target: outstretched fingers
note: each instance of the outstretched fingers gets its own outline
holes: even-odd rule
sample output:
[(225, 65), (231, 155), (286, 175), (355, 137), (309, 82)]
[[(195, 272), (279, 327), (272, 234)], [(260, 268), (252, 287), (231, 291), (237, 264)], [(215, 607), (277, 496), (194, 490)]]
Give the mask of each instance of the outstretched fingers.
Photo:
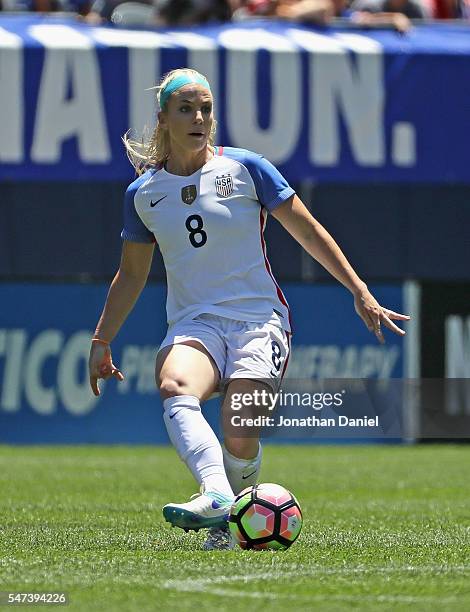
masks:
[(406, 333), (403, 329), (399, 328), (396, 324), (391, 321), (390, 317), (385, 314), (382, 315), (382, 320), (385, 326), (392, 331), (398, 334), (399, 335), (404, 336)]
[(383, 312), (389, 319), (402, 320), (406, 321), (410, 320), (411, 317), (409, 315), (405, 315), (400, 313), (398, 313), (386, 308), (382, 308)]
[(395, 324), (392, 320), (409, 321), (411, 316), (395, 312), (386, 308), (382, 308), (381, 319), (384, 325), (389, 329), (400, 336), (405, 336), (406, 332)]
[(410, 316), (402, 314), (381, 306), (368, 290), (355, 297), (355, 307), (356, 311), (362, 319), (370, 332), (374, 333), (378, 341), (383, 344), (385, 340), (383, 335), (381, 326), (382, 324), (389, 329), (400, 336), (404, 336), (406, 332), (396, 325), (393, 321), (410, 321)]

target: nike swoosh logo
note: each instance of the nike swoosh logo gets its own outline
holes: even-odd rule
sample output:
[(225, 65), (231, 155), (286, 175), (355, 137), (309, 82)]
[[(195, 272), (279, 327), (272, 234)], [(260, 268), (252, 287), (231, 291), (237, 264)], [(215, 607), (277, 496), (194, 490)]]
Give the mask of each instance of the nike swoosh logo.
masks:
[(244, 476), (245, 475), (242, 475), (242, 479), (246, 479), (250, 477), (255, 474), (257, 470), (254, 470), (253, 472), (248, 475)]
[(152, 201), (150, 202), (150, 206), (153, 207), (165, 198), (168, 196), (166, 195), (154, 202)]

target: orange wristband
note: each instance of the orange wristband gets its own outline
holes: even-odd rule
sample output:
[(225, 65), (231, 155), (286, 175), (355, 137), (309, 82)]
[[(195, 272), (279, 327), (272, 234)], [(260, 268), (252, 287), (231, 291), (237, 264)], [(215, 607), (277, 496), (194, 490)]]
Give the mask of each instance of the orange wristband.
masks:
[(103, 340), (99, 338), (92, 338), (92, 343), (95, 342), (102, 344), (106, 346), (110, 346), (110, 343), (107, 341)]

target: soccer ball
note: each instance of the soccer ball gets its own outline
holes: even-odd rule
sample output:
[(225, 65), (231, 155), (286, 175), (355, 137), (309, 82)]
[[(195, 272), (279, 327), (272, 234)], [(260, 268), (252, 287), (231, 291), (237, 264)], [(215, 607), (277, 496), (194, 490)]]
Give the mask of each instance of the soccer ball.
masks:
[(274, 549), (281, 550), (289, 548), (300, 534), (302, 523), (302, 513), (298, 502), (292, 493), (280, 485), (271, 483), (264, 483), (243, 489), (235, 499), (230, 511), (229, 522), (229, 529), (236, 542), (244, 549)]

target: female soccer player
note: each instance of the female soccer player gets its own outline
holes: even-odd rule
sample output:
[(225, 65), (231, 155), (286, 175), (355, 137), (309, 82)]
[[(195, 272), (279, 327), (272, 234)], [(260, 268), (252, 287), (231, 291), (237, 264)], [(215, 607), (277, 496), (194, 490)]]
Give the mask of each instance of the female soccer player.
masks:
[(124, 139), (127, 151), (139, 176), (128, 188), (125, 197), (122, 259), (111, 287), (92, 342), (89, 365), (91, 388), (99, 396), (98, 378), (123, 380), (123, 373), (113, 364), (110, 345), (135, 303), (146, 282), (156, 242), (160, 248), (166, 269), (168, 332), (159, 349), (156, 365), (156, 380), (163, 403), (164, 418), (169, 438), (201, 487), (201, 494), (187, 503), (169, 503), (162, 509), (166, 521), (185, 529), (210, 528), (206, 549), (229, 547), (225, 519), (236, 492), (257, 482), (261, 461), (261, 448), (256, 437), (226, 435), (223, 448), (202, 414), (200, 405), (224, 384), (223, 413), (229, 410), (233, 393), (264, 391), (268, 382), (274, 388), (280, 383), (288, 360), (291, 334), (289, 307), (266, 259), (263, 232), (269, 211), (312, 256), (353, 293), (356, 311), (369, 329), (383, 342), (381, 323), (401, 336), (405, 333), (392, 321), (410, 318), (381, 307), (352, 268), (332, 237), (313, 217), (274, 166), (258, 154), (246, 150), (214, 146), (213, 96), (207, 79), (191, 69), (179, 69), (168, 73), (156, 91), (160, 108), (157, 125), (148, 146)]

